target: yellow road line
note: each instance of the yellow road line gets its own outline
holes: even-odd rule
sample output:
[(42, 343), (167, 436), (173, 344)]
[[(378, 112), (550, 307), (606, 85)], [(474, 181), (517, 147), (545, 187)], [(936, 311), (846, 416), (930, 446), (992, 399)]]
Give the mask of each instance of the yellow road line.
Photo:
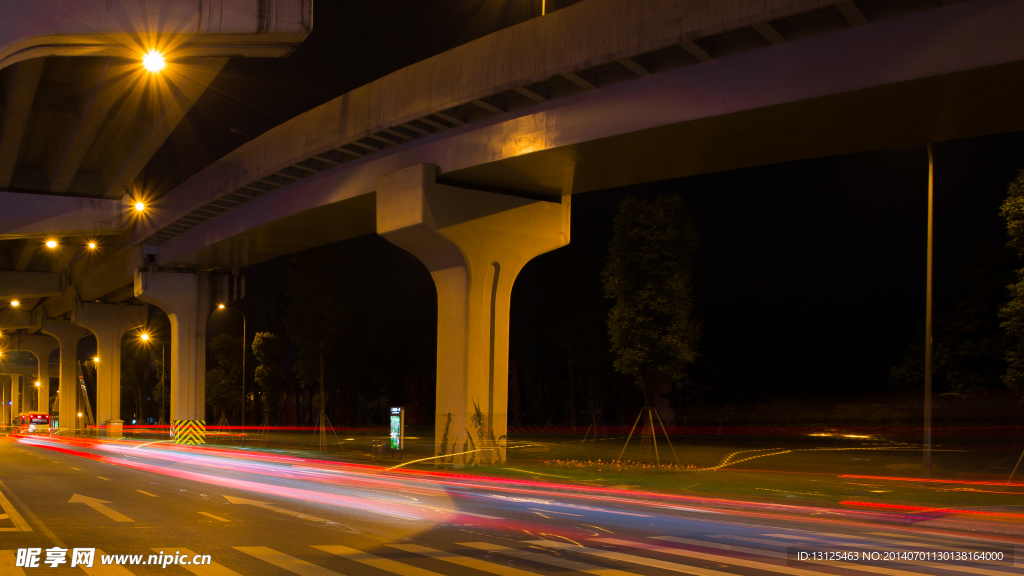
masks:
[(158, 497), (157, 495), (141, 490), (135, 490), (138, 492), (145, 495), (152, 497)]
[(552, 566), (566, 570), (574, 570), (598, 576), (636, 576), (635, 574), (614, 569), (600, 567), (559, 557), (519, 549), (515, 549), (483, 542), (472, 542), (470, 543), (461, 543), (461, 545), (484, 551), (497, 553)]
[(301, 576), (343, 576), (338, 573), (277, 551), (267, 547), (235, 547), (234, 549), (264, 561), (285, 570)]
[(230, 522), (230, 520), (205, 512), (200, 512), (198, 513), (220, 521), (223, 522)]
[(337, 545), (312, 546), (314, 548), (385, 571), (404, 576), (443, 576), (437, 573), (411, 565), (405, 564), (392, 560), (343, 546)]
[[(198, 564), (177, 565), (198, 576), (240, 576), (242, 575), (218, 563), (213, 562), (210, 564)], [(182, 548), (151, 548), (156, 552), (162, 552), (166, 555), (174, 556), (177, 551), (183, 555), (188, 556), (190, 563), (196, 553), (188, 549)]]
[(2, 531), (32, 531), (32, 529), (10, 502), (1, 490), (0, 493), (0, 507), (10, 518), (14, 525), (14, 530), (5, 529)]
[(95, 476), (98, 478), (103, 480), (110, 481), (110, 480), (111, 479), (100, 476)]
[(536, 573), (485, 561), (470, 557), (413, 544), (395, 544), (390, 547), (444, 561), (479, 571), (502, 576), (537, 576)]
[(27, 576), (23, 569), (16, 566), (16, 555), (14, 550), (0, 550), (0, 576)]

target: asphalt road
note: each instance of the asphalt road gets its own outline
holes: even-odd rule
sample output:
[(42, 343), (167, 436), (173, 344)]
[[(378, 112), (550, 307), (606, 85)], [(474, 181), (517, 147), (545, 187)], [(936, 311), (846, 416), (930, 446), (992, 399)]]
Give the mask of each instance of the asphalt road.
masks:
[[(501, 576), (595, 574), (600, 576), (690, 574), (694, 576), (844, 575), (971, 574), (982, 576), (1024, 575), (1024, 556), (1014, 564), (1013, 545), (1024, 546), (1024, 517), (1014, 514), (986, 515), (828, 509), (641, 493), (633, 490), (557, 484), (558, 479), (529, 481), (498, 480), (453, 473), (384, 472), (374, 468), (273, 453), (217, 449), (183, 449), (165, 444), (102, 443), (90, 440), (0, 437), (0, 576), (84, 572), (91, 576), (160, 574), (320, 576), (397, 574), (407, 576), (495, 574)], [(70, 561), (57, 567), (16, 567), (18, 549), (40, 548), (42, 561), (53, 549), (96, 548), (93, 568), (69, 567)], [(1001, 551), (1004, 560), (931, 561), (902, 557), (890, 562), (854, 562), (849, 552), (868, 553)], [(209, 555), (211, 564), (162, 566), (161, 552), (177, 558)], [(102, 556), (138, 555), (140, 562), (103, 565)], [(816, 562), (793, 562), (796, 551), (832, 554)]]

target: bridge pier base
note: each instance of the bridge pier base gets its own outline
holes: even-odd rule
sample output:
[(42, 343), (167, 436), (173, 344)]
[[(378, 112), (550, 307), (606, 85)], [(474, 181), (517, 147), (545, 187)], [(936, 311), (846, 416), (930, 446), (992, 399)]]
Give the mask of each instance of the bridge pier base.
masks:
[(170, 349), (170, 420), (176, 444), (201, 444), (205, 442), (205, 363), (206, 343), (205, 330), (215, 299), (223, 303), (241, 296), (243, 290), (242, 277), (190, 274), (184, 273), (136, 271), (133, 291), (137, 298), (161, 308), (168, 316), (171, 328)]
[(43, 333), (55, 338), (59, 346), (59, 373), (58, 396), (58, 409), (60, 429), (63, 433), (74, 435), (82, 426), (82, 419), (77, 417), (79, 387), (77, 373), (77, 347), (80, 340), (88, 335), (88, 331), (84, 328), (75, 324), (68, 320), (50, 319), (44, 319), (42, 329)]
[(96, 368), (97, 389), (96, 424), (104, 427), (107, 435), (113, 433), (119, 438), (121, 431), (121, 415), (120, 398), (122, 337), (129, 331), (145, 324), (147, 317), (147, 306), (136, 306), (81, 302), (76, 297), (71, 314), (72, 322), (88, 329), (95, 335), (97, 342), (97, 354), (100, 360)]
[(49, 360), (52, 353), (59, 346), (58, 342), (49, 336), (41, 335), (14, 335), (11, 349), (30, 352), (37, 358), (37, 369), (36, 378), (40, 385), (36, 388), (33, 381), (29, 384), (36, 390), (36, 410), (49, 414), (49, 383)]
[(510, 298), (513, 283), (522, 267), (534, 257), (569, 243), (570, 204), (568, 196), (555, 203), (453, 187), (436, 183), (436, 165), (419, 164), (377, 179), (377, 233), (416, 256), (432, 274), (438, 297), (437, 382), (435, 449), (439, 464), (457, 467), (504, 462), (505, 456), (508, 392), (508, 341)]

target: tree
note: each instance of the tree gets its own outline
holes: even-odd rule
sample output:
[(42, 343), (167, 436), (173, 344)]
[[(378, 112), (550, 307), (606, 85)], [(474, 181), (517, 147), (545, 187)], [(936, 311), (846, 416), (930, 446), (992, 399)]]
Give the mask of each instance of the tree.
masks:
[[(1010, 301), (1002, 307), (999, 314), (1003, 321), (1001, 327), (1005, 330), (1009, 341), (1006, 354), (1007, 370), (1003, 378), (1004, 383), (1011, 389), (1024, 396), (1024, 267), (1016, 272), (1017, 282), (1009, 286), (1011, 297)], [(1008, 184), (1007, 197), (1001, 207), (1000, 214), (1006, 220), (1009, 239), (1008, 246), (1014, 250), (1020, 257), (1024, 257), (1024, 169)]]
[(277, 335), (269, 332), (257, 332), (254, 337), (252, 348), (253, 353), (258, 363), (254, 375), (255, 382), (262, 392), (264, 411), (265, 415), (270, 415), (277, 409), (280, 403), (283, 385), (282, 371), (280, 365), (282, 350), (280, 339)]
[[(644, 394), (645, 407), (654, 409), (660, 384), (685, 377), (685, 367), (695, 359), (695, 346), (700, 334), (700, 326), (691, 316), (693, 303), (691, 266), (698, 239), (696, 226), (680, 196), (658, 196), (652, 203), (629, 196), (621, 203), (613, 224), (613, 235), (602, 277), (606, 297), (615, 300), (607, 320), (615, 370), (633, 378)], [(643, 447), (650, 442), (645, 428)]]
[(344, 257), (335, 251), (322, 248), (298, 253), (293, 257), (294, 267), (288, 269), (289, 297), (292, 303), (287, 307), (284, 322), (290, 336), (299, 345), (299, 358), (295, 367), (302, 382), (315, 382), (319, 385), (318, 426), (321, 431), (321, 449), (325, 442), (324, 432), (326, 427), (326, 390), (325, 383), (329, 361), (341, 345), (347, 314), (340, 287), (343, 279)]
[(222, 410), (228, 406), (234, 406), (241, 401), (241, 376), (242, 372), (240, 350), (242, 346), (242, 341), (240, 337), (227, 334), (220, 334), (211, 341), (210, 348), (216, 366), (206, 372), (206, 400), (217, 409)]

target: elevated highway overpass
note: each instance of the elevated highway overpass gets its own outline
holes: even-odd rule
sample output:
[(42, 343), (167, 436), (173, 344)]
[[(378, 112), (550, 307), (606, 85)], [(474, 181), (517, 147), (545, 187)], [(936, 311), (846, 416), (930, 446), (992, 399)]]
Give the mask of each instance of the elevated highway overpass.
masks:
[[(1024, 20), (1024, 0), (978, 0), (960, 3), (893, 0), (772, 0), (764, 2), (585, 0), (579, 4), (498, 32), (384, 77), (284, 123), (225, 156), (157, 200), (144, 219), (111, 224), (124, 248), (105, 258), (70, 265), (66, 290), (42, 300), (25, 323), (70, 316), (77, 301), (122, 302), (134, 298), (160, 305), (171, 317), (177, 351), (172, 353), (172, 419), (203, 419), (202, 337), (213, 293), (238, 292), (237, 270), (245, 266), (310, 247), (375, 232), (418, 256), (434, 276), (439, 298), (437, 438), (452, 414), (451, 437), (461, 443), (472, 414), (479, 406), (497, 438), (505, 432), (508, 302), (515, 275), (531, 257), (568, 243), (571, 194), (719, 170), (1024, 129), (1024, 42), (1014, 24)], [(50, 219), (43, 217), (21, 226), (46, 228)], [(17, 195), (12, 205), (35, 201), (31, 195)]]

